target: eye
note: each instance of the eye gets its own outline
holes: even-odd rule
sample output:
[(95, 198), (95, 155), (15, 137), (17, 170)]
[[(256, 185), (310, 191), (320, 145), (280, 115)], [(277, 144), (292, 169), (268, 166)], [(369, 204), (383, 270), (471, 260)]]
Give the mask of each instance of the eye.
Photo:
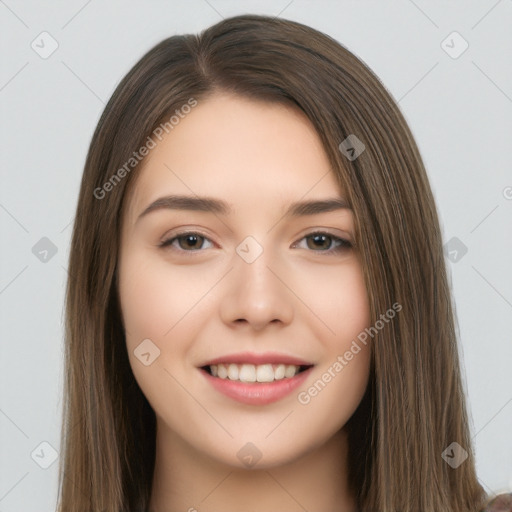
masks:
[[(294, 247), (310, 249), (316, 252), (333, 253), (338, 253), (347, 251), (353, 247), (351, 242), (347, 240), (325, 232), (316, 232), (308, 235), (301, 239)], [(305, 247), (304, 245), (303, 241), (305, 241)]]
[[(351, 243), (347, 240), (325, 232), (314, 232), (304, 237), (297, 243), (293, 247), (303, 248), (313, 250), (314, 252), (335, 253), (346, 251), (353, 247)], [(184, 232), (165, 240), (158, 245), (162, 248), (169, 247), (177, 251), (188, 252), (192, 252), (213, 247), (213, 243), (206, 237), (196, 232)]]
[[(203, 236), (198, 233), (192, 232), (188, 232), (184, 233), (181, 233), (173, 237), (163, 241), (159, 246), (163, 248), (166, 247), (171, 247), (176, 250), (181, 251), (186, 251), (188, 252), (201, 250), (201, 249), (213, 247), (212, 242), (207, 238)], [(205, 241), (211, 245), (208, 247), (204, 247)]]

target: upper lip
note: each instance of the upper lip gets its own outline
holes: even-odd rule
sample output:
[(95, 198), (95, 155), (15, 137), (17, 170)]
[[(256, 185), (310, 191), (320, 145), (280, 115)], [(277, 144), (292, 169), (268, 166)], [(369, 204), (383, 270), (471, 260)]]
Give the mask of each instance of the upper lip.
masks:
[(276, 353), (263, 353), (259, 354), (255, 353), (245, 352), (243, 353), (231, 354), (218, 357), (201, 364), (200, 367), (226, 363), (227, 364), (251, 364), (255, 365), (272, 364), (280, 364), (302, 366), (311, 366), (314, 364), (297, 357)]

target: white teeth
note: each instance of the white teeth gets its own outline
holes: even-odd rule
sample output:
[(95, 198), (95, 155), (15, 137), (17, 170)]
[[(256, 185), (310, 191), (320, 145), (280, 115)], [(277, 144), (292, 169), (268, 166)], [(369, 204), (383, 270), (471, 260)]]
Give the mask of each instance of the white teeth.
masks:
[(227, 374), (228, 372), (228, 378), (231, 380), (238, 380), (239, 376), (239, 370), (237, 365), (235, 364), (230, 364), (228, 367)]
[(266, 364), (264, 365), (260, 365), (256, 367), (256, 380), (259, 382), (273, 382), (274, 380), (274, 372), (271, 364)]
[(226, 367), (223, 365), (217, 365), (217, 376), (220, 378), (225, 379), (228, 377), (228, 373)]
[(278, 365), (274, 372), (274, 379), (276, 380), (280, 380), (284, 378), (285, 376), (285, 372), (286, 368), (285, 365), (281, 364), (279, 365)]
[(294, 376), (296, 372), (295, 371), (296, 367), (292, 365), (287, 365), (285, 369), (285, 377), (290, 378)]
[(210, 370), (212, 375), (219, 378), (251, 383), (260, 382), (272, 382), (275, 380), (294, 377), (299, 371), (300, 367), (295, 365), (289, 365), (279, 364), (275, 365), (269, 364), (258, 365), (248, 364), (244, 364), (240, 365), (231, 363), (227, 365), (225, 364), (210, 365)]
[(239, 379), (236, 379), (244, 382), (256, 382), (256, 368), (254, 365), (248, 364), (243, 364), (240, 369), (239, 374)]

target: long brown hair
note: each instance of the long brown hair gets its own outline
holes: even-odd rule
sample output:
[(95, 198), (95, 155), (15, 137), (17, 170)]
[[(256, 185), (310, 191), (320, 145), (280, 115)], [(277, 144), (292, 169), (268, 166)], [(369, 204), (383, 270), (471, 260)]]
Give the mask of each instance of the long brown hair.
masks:
[[(476, 476), (458, 357), (454, 320), (437, 213), (422, 160), (412, 135), (395, 101), (365, 64), (332, 38), (299, 23), (261, 16), (245, 15), (224, 20), (198, 35), (171, 36), (153, 48), (130, 70), (111, 97), (93, 136), (83, 174), (72, 238), (66, 304), (66, 381), (59, 502), (61, 511), (146, 511), (149, 502), (155, 456), (155, 415), (134, 379), (129, 364), (119, 306), (117, 279), (121, 219), (127, 196), (143, 163), (127, 168), (126, 163), (164, 121), (192, 99), (200, 103), (219, 90), (258, 100), (291, 103), (306, 114), (320, 136), (335, 176), (355, 214), (356, 235), (370, 306), (372, 324), (396, 301), (404, 308), (372, 344), (371, 371), (366, 395), (348, 425), (350, 439), (350, 482), (361, 510), (387, 512), (474, 512), (482, 508), (486, 495)], [(442, 458), (443, 451), (455, 441), (468, 453), (468, 458), (455, 470)], [(338, 147), (349, 135), (356, 136), (366, 147), (357, 158), (348, 158)], [(121, 179), (111, 177), (124, 167)]]

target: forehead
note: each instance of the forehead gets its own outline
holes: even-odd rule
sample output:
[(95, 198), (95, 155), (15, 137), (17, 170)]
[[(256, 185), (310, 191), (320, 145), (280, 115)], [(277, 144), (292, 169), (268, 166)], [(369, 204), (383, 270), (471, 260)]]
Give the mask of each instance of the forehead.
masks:
[(242, 205), (259, 207), (263, 204), (267, 205), (293, 201), (303, 197), (310, 199), (341, 194), (319, 137), (309, 120), (300, 110), (283, 104), (256, 101), (228, 94), (219, 94), (202, 101), (163, 137), (150, 152), (139, 172), (130, 202), (131, 215), (136, 215), (148, 203), (166, 193), (213, 196), (225, 199), (235, 208)]

